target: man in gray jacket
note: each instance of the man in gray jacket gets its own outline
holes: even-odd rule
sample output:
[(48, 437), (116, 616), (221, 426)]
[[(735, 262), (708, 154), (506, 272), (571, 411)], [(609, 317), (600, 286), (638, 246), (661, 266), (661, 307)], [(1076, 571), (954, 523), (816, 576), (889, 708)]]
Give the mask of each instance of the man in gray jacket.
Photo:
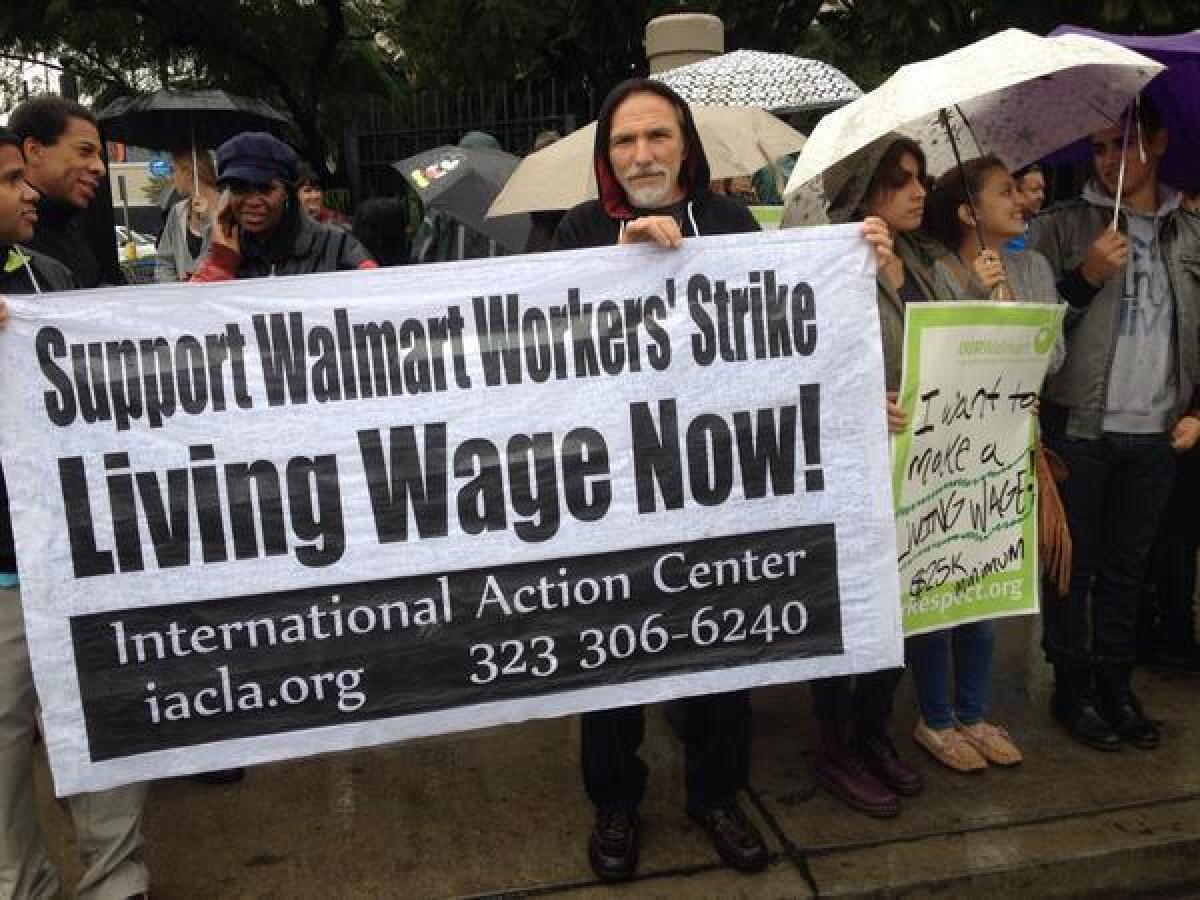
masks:
[[(1169, 137), (1149, 102), (1141, 101), (1125, 121), (1092, 136), (1095, 176), (1078, 199), (1050, 210), (1032, 222), (1029, 243), (1052, 263), (1060, 293), (1070, 305), (1065, 326), (1066, 358), (1062, 368), (1047, 380), (1041, 410), (1045, 441), (1062, 456), (1070, 472), (1062, 491), (1075, 548), (1069, 597), (1049, 597), (1043, 606), (1044, 650), (1055, 671), (1054, 715), (1075, 739), (1096, 749), (1117, 750), (1123, 741), (1148, 749), (1159, 744), (1160, 725), (1147, 717), (1131, 689), (1139, 592), (1159, 519), (1171, 489), (1177, 452), (1195, 445), (1200, 429), (1200, 223), (1178, 210), (1179, 193), (1159, 182), (1157, 171)], [(1112, 228), (1123, 157), (1124, 171), (1117, 228)]]

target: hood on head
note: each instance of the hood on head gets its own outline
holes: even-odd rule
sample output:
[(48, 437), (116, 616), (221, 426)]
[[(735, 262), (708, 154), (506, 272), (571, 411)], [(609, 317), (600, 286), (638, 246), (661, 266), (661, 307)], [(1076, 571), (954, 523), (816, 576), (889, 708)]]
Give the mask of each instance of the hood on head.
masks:
[(665, 99), (681, 112), (685, 156), (680, 175), (687, 197), (692, 200), (709, 192), (710, 171), (701, 140), (688, 104), (673, 90), (663, 83), (649, 79), (635, 78), (625, 81), (612, 90), (603, 103), (597, 122), (594, 150), (594, 166), (600, 200), (606, 213), (615, 219), (628, 219), (634, 216), (633, 208), (612, 169), (608, 154), (608, 149), (613, 112), (620, 103), (633, 93), (646, 92), (657, 94)]
[[(1081, 195), (1082, 199), (1094, 206), (1112, 210), (1115, 205), (1115, 199), (1099, 182), (1097, 178), (1093, 176), (1085, 185)], [(1178, 208), (1181, 200), (1181, 195), (1179, 191), (1168, 185), (1160, 183), (1158, 187), (1157, 200), (1158, 205), (1154, 215), (1159, 218)], [(1123, 201), (1122, 206), (1122, 212), (1128, 215), (1129, 211)]]
[(828, 199), (828, 221), (833, 224), (841, 224), (862, 219), (862, 206), (866, 200), (867, 191), (876, 172), (885, 155), (902, 136), (895, 132), (889, 132), (839, 162), (825, 172), (823, 176), (825, 195)]

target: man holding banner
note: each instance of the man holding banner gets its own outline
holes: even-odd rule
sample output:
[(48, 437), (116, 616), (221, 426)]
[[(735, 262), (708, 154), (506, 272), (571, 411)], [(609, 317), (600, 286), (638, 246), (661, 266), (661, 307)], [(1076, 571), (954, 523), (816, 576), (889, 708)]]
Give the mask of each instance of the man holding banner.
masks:
[[(7, 489), (0, 469), (0, 894), (6, 897), (40, 897), (56, 895), (60, 883), (46, 853), (38, 823), (33, 776), (33, 757), (37, 702), (26, 641)], [(148, 873), (142, 859), (141, 823), (145, 792), (143, 783), (68, 797), (84, 868), (76, 896), (91, 898), (122, 898), (145, 894)], [(51, 258), (16, 245), (33, 238), (38, 193), (28, 185), (21, 145), (14, 133), (0, 127), (0, 307), (0, 325), (8, 317), (2, 296), (70, 290), (76, 286), (72, 272)]]
[[(600, 197), (569, 210), (554, 236), (554, 250), (649, 241), (670, 248), (681, 246), (683, 235), (728, 234), (757, 231), (757, 222), (745, 207), (709, 191), (709, 167), (688, 105), (665, 84), (633, 78), (614, 89), (606, 99), (597, 122), (594, 164)], [(736, 792), (747, 780), (751, 735), (749, 693), (745, 690), (696, 697), (683, 701), (688, 815), (706, 829), (723, 861), (742, 872), (763, 870), (769, 858), (762, 837), (737, 804)], [(583, 714), (582, 721), (582, 763), (584, 784), (597, 813), (588, 846), (590, 863), (600, 879), (618, 881), (634, 877), (638, 859), (638, 807), (643, 796), (647, 772), (638, 752), (645, 730), (641, 705)]]

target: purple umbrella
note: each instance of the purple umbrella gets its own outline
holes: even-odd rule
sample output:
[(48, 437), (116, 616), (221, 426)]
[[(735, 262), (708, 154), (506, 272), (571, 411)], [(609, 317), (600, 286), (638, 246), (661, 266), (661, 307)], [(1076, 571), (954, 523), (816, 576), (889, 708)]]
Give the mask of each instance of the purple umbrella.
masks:
[[(1200, 166), (1197, 162), (1197, 155), (1200, 151), (1200, 32), (1160, 36), (1115, 35), (1064, 24), (1053, 31), (1051, 36), (1069, 33), (1085, 35), (1109, 41), (1143, 54), (1166, 66), (1166, 70), (1151, 81), (1143, 93), (1155, 104), (1170, 132), (1169, 146), (1159, 170), (1164, 181), (1184, 190), (1200, 189)], [(1091, 151), (1087, 141), (1081, 141), (1059, 151), (1049, 159), (1053, 162), (1076, 162), (1089, 159)]]

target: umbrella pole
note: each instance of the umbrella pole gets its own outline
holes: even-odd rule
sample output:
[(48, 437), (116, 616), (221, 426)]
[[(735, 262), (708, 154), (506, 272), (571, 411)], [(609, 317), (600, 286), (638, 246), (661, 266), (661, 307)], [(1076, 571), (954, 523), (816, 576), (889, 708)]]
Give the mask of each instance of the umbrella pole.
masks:
[[(949, 139), (962, 184), (963, 192), (969, 206), (974, 224), (977, 239), (981, 253), (987, 250), (979, 215), (974, 203), (974, 199), (963, 168), (963, 162), (957, 142), (951, 127), (947, 110), (943, 108), (939, 113), (939, 119)], [(996, 284), (991, 293), (991, 300), (1008, 300), (1012, 298), (1006, 280)], [(970, 131), (970, 126), (961, 110), (956, 106), (957, 111)], [(979, 143), (976, 137), (977, 148)]]
[(944, 108), (939, 111), (939, 119), (948, 137), (962, 183), (964, 194), (971, 212), (977, 237), (981, 252), (985, 247), (984, 236), (972, 193), (968, 185), (958, 144), (951, 127), (947, 110)]
[(1130, 132), (1130, 120), (1137, 112), (1132, 109), (1125, 119), (1123, 133), (1121, 158), (1119, 167), (1117, 189), (1114, 201), (1114, 210), (1112, 222), (1110, 228), (1114, 231), (1118, 230), (1120, 209), (1122, 197)]

